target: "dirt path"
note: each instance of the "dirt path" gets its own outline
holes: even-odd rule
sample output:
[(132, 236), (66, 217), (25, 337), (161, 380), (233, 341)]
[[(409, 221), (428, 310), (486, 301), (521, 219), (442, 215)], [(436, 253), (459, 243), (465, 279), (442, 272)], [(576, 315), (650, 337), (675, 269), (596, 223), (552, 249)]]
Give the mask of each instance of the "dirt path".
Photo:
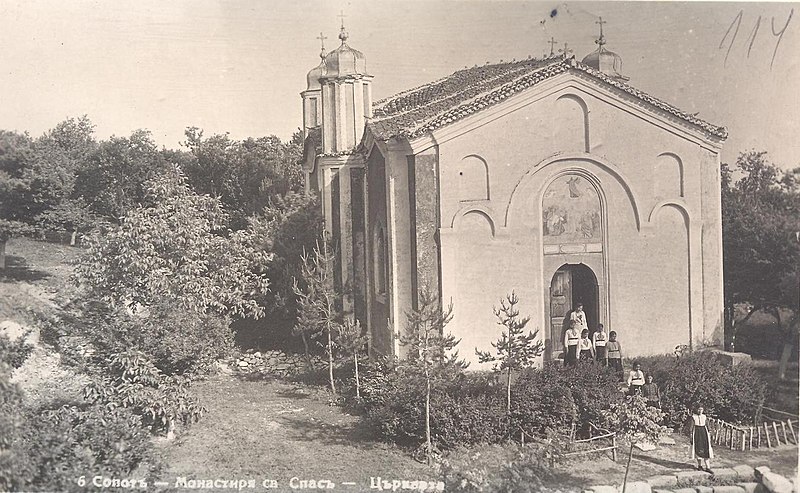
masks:
[(288, 490), (289, 480), (293, 477), (304, 479), (327, 479), (337, 483), (352, 482), (357, 484), (344, 489), (360, 491), (369, 489), (370, 477), (409, 479), (434, 479), (428, 467), (413, 460), (403, 451), (373, 439), (360, 428), (358, 418), (344, 413), (338, 408), (327, 404), (323, 393), (279, 381), (244, 381), (231, 376), (221, 375), (195, 385), (193, 389), (209, 411), (199, 422), (177, 438), (174, 443), (161, 445), (168, 468), (163, 480), (173, 482), (179, 475), (201, 479), (256, 479), (259, 485), (263, 479), (276, 479), (281, 491)]

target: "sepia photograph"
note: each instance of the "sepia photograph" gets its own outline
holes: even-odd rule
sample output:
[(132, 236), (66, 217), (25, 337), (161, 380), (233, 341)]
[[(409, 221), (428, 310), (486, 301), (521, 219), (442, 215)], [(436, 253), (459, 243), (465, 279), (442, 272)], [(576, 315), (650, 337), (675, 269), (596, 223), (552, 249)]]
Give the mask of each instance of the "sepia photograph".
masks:
[(0, 0), (0, 411), (0, 492), (446, 491), (468, 493), (798, 493), (800, 391), (800, 3), (668, 1), (388, 0)]

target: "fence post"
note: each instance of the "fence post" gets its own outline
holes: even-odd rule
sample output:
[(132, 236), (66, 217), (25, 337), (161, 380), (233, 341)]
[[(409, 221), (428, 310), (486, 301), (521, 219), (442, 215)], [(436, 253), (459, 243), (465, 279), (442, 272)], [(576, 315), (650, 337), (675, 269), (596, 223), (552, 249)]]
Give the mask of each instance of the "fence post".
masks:
[(741, 439), (741, 450), (744, 451), (745, 451), (746, 441), (746, 436), (747, 432), (746, 430), (742, 430)]
[(612, 447), (613, 445), (612, 454), (612, 459), (615, 463), (617, 460), (617, 449), (616, 436), (616, 432), (612, 437)]
[(753, 448), (753, 426), (749, 427), (749, 447), (751, 451)]
[(789, 441), (787, 432), (785, 422), (781, 421), (781, 427), (783, 432), (784, 438), (784, 442), (789, 445)]
[(767, 443), (767, 444), (769, 448), (772, 448), (771, 441), (769, 435), (769, 429), (767, 424), (765, 421), (764, 426), (765, 435)]
[(794, 440), (795, 444), (797, 444), (797, 439), (792, 423), (791, 419), (788, 420), (788, 422), (790, 431)]
[(781, 444), (781, 443), (776, 422), (774, 420), (772, 423), (774, 431), (775, 432), (777, 445), (780, 446)]

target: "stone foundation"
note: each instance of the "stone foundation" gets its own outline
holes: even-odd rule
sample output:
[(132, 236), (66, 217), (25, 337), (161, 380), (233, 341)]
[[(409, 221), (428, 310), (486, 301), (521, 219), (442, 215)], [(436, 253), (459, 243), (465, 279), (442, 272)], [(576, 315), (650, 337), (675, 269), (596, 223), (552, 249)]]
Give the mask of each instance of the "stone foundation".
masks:
[[(761, 466), (754, 469), (747, 465), (740, 465), (730, 468), (721, 468), (714, 470), (714, 475), (699, 471), (682, 471), (667, 475), (654, 476), (644, 481), (628, 482), (625, 493), (791, 493), (797, 491), (790, 480), (778, 474), (774, 473), (766, 466)], [(584, 493), (618, 493), (622, 490), (621, 486), (597, 485), (585, 488)], [(725, 483), (714, 486), (714, 482)]]

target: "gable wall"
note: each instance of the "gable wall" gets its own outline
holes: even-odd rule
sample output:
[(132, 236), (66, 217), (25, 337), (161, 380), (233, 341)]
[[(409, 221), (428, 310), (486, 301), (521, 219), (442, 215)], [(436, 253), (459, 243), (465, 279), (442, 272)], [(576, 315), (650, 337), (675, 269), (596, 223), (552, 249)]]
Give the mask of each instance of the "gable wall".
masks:
[[(453, 299), (455, 316), (450, 328), (462, 339), (460, 354), (471, 357), (476, 346), (485, 350), (499, 335), (492, 309), (503, 295), (514, 289), (521, 300), (521, 312), (533, 316), (528, 328), (540, 328), (540, 336), (547, 332), (548, 292), (553, 273), (564, 263), (585, 263), (598, 275), (603, 306), (600, 319), (610, 330), (616, 330), (628, 355), (672, 352), (676, 344), (688, 344), (690, 327), (695, 343), (721, 338), (721, 227), (719, 213), (718, 157), (716, 153), (637, 116), (609, 96), (572, 77), (563, 77), (544, 88), (538, 100), (439, 145), (443, 299)], [(555, 175), (580, 169), (597, 182), (604, 202), (605, 253), (542, 256), (541, 195)], [(479, 189), (475, 161), (486, 163), (488, 199), (463, 194)], [(464, 172), (473, 177), (464, 183)], [(469, 125), (467, 121), (452, 126)]]

